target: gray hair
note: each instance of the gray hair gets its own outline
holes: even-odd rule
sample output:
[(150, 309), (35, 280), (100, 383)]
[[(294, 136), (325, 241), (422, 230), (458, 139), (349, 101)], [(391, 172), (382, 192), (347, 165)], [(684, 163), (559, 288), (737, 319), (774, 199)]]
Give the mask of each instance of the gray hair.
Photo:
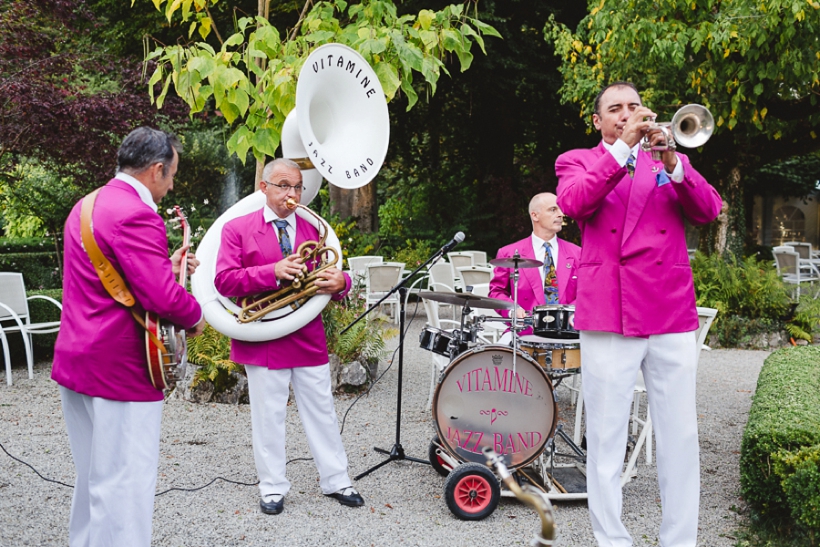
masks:
[(117, 170), (132, 174), (138, 174), (157, 163), (163, 163), (163, 176), (167, 176), (174, 154), (175, 149), (179, 155), (182, 151), (182, 145), (174, 134), (143, 126), (133, 130), (123, 141), (117, 153)]
[(277, 158), (266, 164), (263, 170), (262, 176), (264, 181), (268, 181), (268, 179), (275, 169), (279, 166), (284, 166), (299, 171), (301, 177), (301, 171), (299, 165), (292, 160), (287, 158)]

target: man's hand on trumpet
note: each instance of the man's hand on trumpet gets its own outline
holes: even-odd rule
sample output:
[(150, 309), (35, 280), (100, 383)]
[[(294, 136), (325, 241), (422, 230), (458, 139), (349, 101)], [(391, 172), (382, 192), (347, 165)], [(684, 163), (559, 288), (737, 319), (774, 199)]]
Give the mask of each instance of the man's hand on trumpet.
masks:
[(277, 262), (275, 268), (275, 275), (278, 280), (282, 280), (291, 281), (304, 269), (303, 260), (298, 254), (292, 254), (287, 257)]
[(334, 294), (338, 293), (344, 289), (346, 285), (346, 281), (342, 271), (334, 267), (323, 270), (316, 274), (317, 279), (313, 284), (320, 289), (316, 293), (318, 294)]

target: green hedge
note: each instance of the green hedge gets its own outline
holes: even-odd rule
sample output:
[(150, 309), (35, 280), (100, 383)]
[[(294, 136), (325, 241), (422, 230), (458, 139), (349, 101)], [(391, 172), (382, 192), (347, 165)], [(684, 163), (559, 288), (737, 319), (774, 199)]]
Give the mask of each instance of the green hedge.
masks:
[(23, 274), (26, 290), (44, 290), (61, 288), (62, 284), (58, 267), (58, 261), (56, 252), (30, 252), (26, 253), (12, 253), (0, 254), (0, 271), (19, 272)]
[(52, 238), (0, 238), (0, 254), (17, 253), (45, 252), (54, 250), (54, 243)]
[(740, 476), (742, 494), (752, 510), (757, 522), (782, 533), (806, 533), (811, 536), (820, 532), (820, 346), (805, 346), (780, 349), (767, 358), (761, 371), (741, 445)]

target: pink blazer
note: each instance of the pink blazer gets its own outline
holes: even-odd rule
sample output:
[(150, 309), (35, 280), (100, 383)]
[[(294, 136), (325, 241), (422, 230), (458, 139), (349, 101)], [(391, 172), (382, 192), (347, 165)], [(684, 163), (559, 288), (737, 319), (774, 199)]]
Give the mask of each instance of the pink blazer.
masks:
[(693, 168), (685, 155), (677, 154), (684, 167), (684, 180), (680, 183), (671, 182), (664, 173), (662, 163), (653, 161), (649, 153), (640, 151), (633, 180), (601, 143), (593, 149), (576, 149), (559, 156), (556, 162), (558, 204), (565, 213), (578, 222), (584, 243), (577, 271), (578, 280), (575, 325), (578, 330), (604, 331), (636, 336), (694, 331), (698, 326), (692, 273), (686, 248), (684, 217), (696, 226), (708, 223), (718, 216), (722, 202), (716, 190)]
[[(581, 248), (574, 244), (558, 238), (558, 261), (556, 265), (559, 293), (559, 302), (566, 305), (574, 303), (576, 291), (575, 269), (577, 261), (581, 253)], [(528, 311), (538, 306), (545, 305), (545, 297), (539, 268), (519, 268), (518, 297), (518, 305)], [(513, 302), (513, 270), (509, 268), (494, 268), (494, 274), (490, 284), (489, 297)], [(516, 249), (521, 257), (528, 258), (535, 258), (531, 236), (499, 249), (496, 258), (506, 258), (514, 256)], [(509, 317), (509, 310), (497, 310), (503, 317)], [(522, 335), (531, 334), (531, 328), (522, 332)]]
[[(265, 223), (262, 209), (230, 221), (223, 227), (216, 267), (215, 287), (223, 296), (236, 297), (251, 295), (280, 288), (274, 273), (276, 263), (283, 258), (274, 227), (269, 223)], [(277, 369), (323, 365), (329, 362), (323, 323), (320, 314), (306, 325), (288, 336), (264, 342), (249, 342), (232, 340), (231, 359), (236, 362), (248, 365), (264, 366), (270, 369)], [(303, 241), (320, 239), (317, 230), (301, 217), (297, 217), (294, 251)], [(341, 293), (333, 295), (333, 300), (342, 300), (351, 287), (350, 277), (345, 273), (346, 287)]]
[[(158, 401), (163, 399), (163, 392), (152, 386), (147, 368), (143, 329), (138, 325), (128, 309), (115, 301), (105, 290), (81, 244), (80, 219), (81, 200), (73, 208), (65, 224), (63, 299), (62, 321), (55, 347), (52, 376), (56, 382), (76, 392), (90, 396), (122, 401)], [(112, 179), (99, 193), (92, 216), (95, 239), (102, 252), (124, 279), (137, 302), (137, 311), (149, 310), (186, 329), (193, 327), (201, 318), (202, 314), (199, 304), (175, 279), (169, 258), (166, 231), (162, 218), (140, 199), (136, 191), (123, 181)]]

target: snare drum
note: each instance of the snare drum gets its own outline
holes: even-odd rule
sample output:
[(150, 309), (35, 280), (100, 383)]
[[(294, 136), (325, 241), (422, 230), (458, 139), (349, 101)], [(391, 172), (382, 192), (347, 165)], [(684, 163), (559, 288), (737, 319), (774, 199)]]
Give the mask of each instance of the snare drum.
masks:
[(535, 307), (532, 312), (533, 324), (533, 332), (535, 335), (547, 338), (568, 339), (579, 339), (579, 334), (571, 324), (571, 320), (575, 312), (575, 306), (553, 305)]
[(476, 462), (486, 465), (486, 458), (481, 451), (487, 446), (504, 457), (506, 465), (512, 469), (526, 466), (540, 455), (549, 439), (553, 437), (557, 421), (557, 407), (553, 396), (552, 385), (543, 368), (524, 353), (516, 351), (516, 363), (513, 371), (513, 349), (505, 346), (479, 346), (459, 355), (445, 370), (434, 396), (432, 410), (437, 432), (443, 448), (453, 457), (463, 462)]
[[(445, 356), (450, 357), (450, 342), (456, 338), (454, 334), (433, 327), (425, 326), (421, 331), (419, 340), (421, 348)], [(457, 355), (467, 350), (467, 342), (460, 342), (457, 346)]]
[(580, 371), (581, 364), (580, 343), (559, 339), (552, 339), (531, 335), (526, 335), (519, 338), (520, 349), (525, 352), (540, 365), (547, 370), (553, 372), (575, 373)]

